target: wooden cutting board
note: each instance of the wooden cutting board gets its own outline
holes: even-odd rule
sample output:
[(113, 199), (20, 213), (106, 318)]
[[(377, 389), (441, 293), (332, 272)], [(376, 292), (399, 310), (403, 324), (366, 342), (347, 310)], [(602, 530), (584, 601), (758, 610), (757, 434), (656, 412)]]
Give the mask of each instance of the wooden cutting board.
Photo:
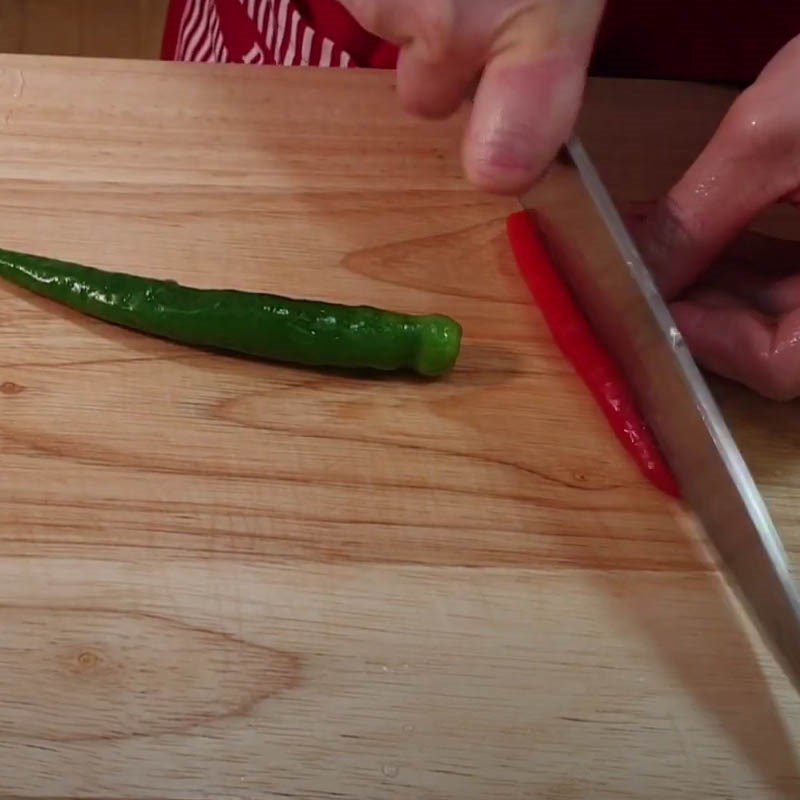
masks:
[[(5, 246), (203, 286), (228, 286), (455, 315), (466, 329), (463, 357), (453, 375), (434, 383), (399, 377), (368, 380), (199, 352), (86, 319), (0, 285), (0, 796), (35, 798), (738, 798), (797, 797), (800, 704), (728, 596), (686, 514), (643, 482), (552, 345), (516, 271), (503, 228), (514, 201), (479, 195), (459, 177), (458, 136), (463, 120), (422, 124), (399, 113), (390, 75), (4, 57), (0, 59), (0, 242)], [(621, 200), (651, 199), (686, 165), (731, 98), (720, 90), (664, 84), (595, 82), (586, 109), (587, 142)], [(797, 406), (775, 407), (729, 386), (720, 395), (796, 560), (800, 540)]]

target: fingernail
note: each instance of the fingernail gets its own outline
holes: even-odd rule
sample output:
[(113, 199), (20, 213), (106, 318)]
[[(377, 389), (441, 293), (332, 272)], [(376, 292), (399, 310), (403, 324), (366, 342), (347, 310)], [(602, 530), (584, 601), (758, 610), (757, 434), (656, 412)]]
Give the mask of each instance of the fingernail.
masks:
[(473, 153), (471, 167), (471, 178), (480, 185), (496, 189), (522, 189), (527, 184), (532, 184), (536, 179), (540, 168), (534, 157), (531, 132), (498, 127), (491, 131), (491, 136), (479, 142)]
[(494, 190), (522, 191), (533, 185), (556, 155), (571, 127), (580, 95), (581, 73), (571, 69), (571, 62), (564, 58), (553, 57), (539, 62), (509, 65), (495, 70), (484, 79), (478, 93), (471, 131), (468, 159), (470, 178), (480, 186)]
[(482, 120), (481, 135), (472, 140), (469, 162), (470, 179), (483, 188), (498, 191), (522, 191), (535, 183), (557, 146), (550, 147), (542, 138), (540, 133), (525, 122), (513, 117), (503, 105), (495, 110), (493, 118)]

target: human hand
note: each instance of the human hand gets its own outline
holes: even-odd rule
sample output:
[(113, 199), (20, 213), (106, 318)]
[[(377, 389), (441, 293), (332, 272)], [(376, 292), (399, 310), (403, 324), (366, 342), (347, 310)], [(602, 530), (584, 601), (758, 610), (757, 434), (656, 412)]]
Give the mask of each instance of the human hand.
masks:
[(800, 244), (749, 235), (736, 241), (738, 235), (765, 209), (778, 202), (800, 205), (800, 36), (788, 44), (767, 66), (757, 81), (737, 98), (712, 140), (685, 175), (635, 230), (641, 249), (671, 305), (676, 322), (696, 359), (703, 366), (771, 398), (785, 400), (800, 397)]
[(340, 0), (361, 25), (373, 33), (401, 46), (397, 72), (399, 97), (409, 111), (430, 118), (449, 116), (474, 94), (474, 103), (463, 146), (463, 162), (467, 177), (481, 189), (501, 193), (520, 193), (531, 186), (552, 160), (573, 129), (582, 97), (591, 52), (605, 0)]

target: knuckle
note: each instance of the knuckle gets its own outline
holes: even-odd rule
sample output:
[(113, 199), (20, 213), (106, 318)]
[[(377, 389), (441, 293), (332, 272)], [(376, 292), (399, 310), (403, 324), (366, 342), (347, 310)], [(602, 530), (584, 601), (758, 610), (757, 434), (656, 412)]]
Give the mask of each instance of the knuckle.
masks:
[(454, 55), (458, 48), (457, 23), (457, 13), (453, 0), (429, 0), (416, 6), (418, 39), (423, 43), (427, 59), (435, 63), (440, 63), (446, 61)]
[[(701, 206), (680, 202), (671, 194), (667, 194), (655, 207), (647, 219), (640, 235), (640, 243), (659, 279), (669, 284), (673, 279), (675, 254), (693, 251), (697, 242), (702, 236), (702, 232), (705, 225), (704, 213), (705, 209)], [(665, 286), (667, 293), (671, 294), (671, 287)]]
[(416, 115), (424, 119), (432, 121), (440, 121), (449, 117), (456, 109), (453, 104), (446, 104), (434, 98), (429, 99), (425, 98), (417, 97), (409, 100), (405, 103), (405, 109), (408, 113)]
[(455, 104), (450, 102), (449, 98), (444, 97), (422, 90), (414, 86), (404, 86), (399, 92), (399, 96), (403, 110), (409, 114), (431, 120), (438, 120), (446, 118), (455, 110)]
[(722, 143), (727, 155), (732, 162), (738, 163), (739, 169), (746, 168), (752, 170), (755, 185), (764, 196), (776, 199), (784, 196), (791, 200), (793, 193), (800, 184), (800, 117), (795, 106), (787, 102), (781, 93), (768, 92), (757, 84), (742, 93), (731, 108), (721, 127)]
[(777, 379), (769, 383), (763, 393), (767, 398), (780, 403), (788, 403), (796, 399), (798, 395), (797, 391), (793, 388), (785, 385), (783, 381)]
[(764, 102), (756, 86), (743, 92), (731, 107), (724, 124), (724, 130), (735, 152), (743, 157), (760, 156), (766, 155), (782, 148), (787, 140), (786, 131), (781, 119), (781, 109)]
[(761, 379), (759, 383), (760, 392), (769, 399), (780, 402), (788, 402), (797, 398), (799, 393), (798, 376), (783, 367), (779, 360), (772, 357), (772, 354), (763, 354), (760, 359), (761, 363)]
[(753, 90), (748, 89), (739, 96), (731, 107), (725, 120), (724, 129), (728, 136), (741, 147), (742, 146), (749, 150), (755, 145), (759, 145), (766, 135), (763, 124), (759, 124), (762, 120), (762, 113), (757, 100), (749, 93)]
[(384, 34), (385, 21), (384, 4), (378, 0), (341, 0), (342, 4), (347, 10), (358, 22), (362, 27), (369, 31), (378, 35)]

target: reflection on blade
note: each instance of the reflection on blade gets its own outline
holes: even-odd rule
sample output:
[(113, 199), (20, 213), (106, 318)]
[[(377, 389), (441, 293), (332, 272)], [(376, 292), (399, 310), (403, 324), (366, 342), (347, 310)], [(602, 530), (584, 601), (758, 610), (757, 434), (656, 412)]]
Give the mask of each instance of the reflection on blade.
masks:
[(779, 536), (763, 500), (707, 386), (677, 330), (670, 313), (580, 141), (572, 139), (563, 158), (521, 202), (534, 213), (553, 250), (557, 264), (600, 337), (623, 368), (644, 414), (677, 478), (684, 497), (701, 522), (737, 592), (798, 689), (800, 685), (800, 601)]

